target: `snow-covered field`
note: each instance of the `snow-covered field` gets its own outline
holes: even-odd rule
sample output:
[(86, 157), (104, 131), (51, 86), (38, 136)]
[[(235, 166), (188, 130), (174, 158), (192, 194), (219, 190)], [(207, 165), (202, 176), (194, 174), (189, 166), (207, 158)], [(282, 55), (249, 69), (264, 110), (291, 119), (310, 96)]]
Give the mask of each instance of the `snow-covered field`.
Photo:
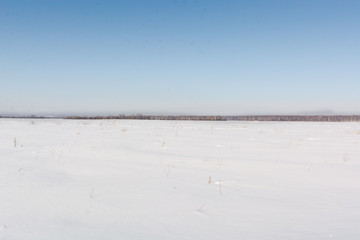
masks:
[(138, 121), (116, 120), (95, 121), (55, 120), (0, 119), (0, 239), (67, 239), (197, 239), (317, 239), (360, 239), (360, 123), (245, 122)]

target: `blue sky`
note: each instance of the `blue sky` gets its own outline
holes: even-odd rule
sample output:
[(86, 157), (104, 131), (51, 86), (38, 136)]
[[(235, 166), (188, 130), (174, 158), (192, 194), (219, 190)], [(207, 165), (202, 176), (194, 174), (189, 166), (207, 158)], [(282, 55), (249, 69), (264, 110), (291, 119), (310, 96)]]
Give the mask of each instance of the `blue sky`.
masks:
[(303, 0), (295, 1), (275, 1), (179, 0), (70, 1), (0, 0), (0, 113), (5, 114), (74, 114), (109, 114), (132, 113), (157, 114), (286, 114), (309, 113), (360, 113), (360, 1)]

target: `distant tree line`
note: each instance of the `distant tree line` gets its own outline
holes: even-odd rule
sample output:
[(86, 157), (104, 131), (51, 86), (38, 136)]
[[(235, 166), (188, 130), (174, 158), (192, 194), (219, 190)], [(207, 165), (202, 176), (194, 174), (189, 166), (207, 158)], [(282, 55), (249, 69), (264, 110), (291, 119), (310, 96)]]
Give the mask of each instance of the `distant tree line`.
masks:
[(314, 122), (360, 122), (360, 115), (259, 115), (237, 116), (205, 116), (207, 115), (201, 116), (186, 115), (174, 116), (161, 116), (147, 115), (138, 114), (134, 115), (128, 115), (106, 116), (69, 116), (65, 119), (117, 119), (142, 120), (180, 120), (203, 121), (291, 121)]
[(360, 121), (360, 115), (255, 115), (253, 116), (225, 116), (226, 120), (248, 121), (296, 121), (317, 122), (356, 122)]
[(27, 116), (29, 115), (23, 116), (1, 116), (0, 114), (0, 118), (8, 118), (23, 119), (50, 119), (55, 117), (49, 117), (39, 116), (31, 115)]
[(137, 114), (135, 115), (128, 115), (108, 116), (70, 116), (65, 118), (68, 119), (95, 119), (93, 120), (100, 119), (120, 119), (139, 120), (182, 120), (203, 121), (226, 121), (226, 118), (223, 116), (189, 116), (185, 115), (177, 116), (161, 116), (147, 115)]

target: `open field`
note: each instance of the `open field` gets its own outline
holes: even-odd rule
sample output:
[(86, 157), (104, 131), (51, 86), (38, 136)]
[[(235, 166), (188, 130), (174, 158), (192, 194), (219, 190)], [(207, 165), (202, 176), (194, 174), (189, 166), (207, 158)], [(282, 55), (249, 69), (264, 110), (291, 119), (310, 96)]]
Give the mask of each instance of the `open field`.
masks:
[(0, 119), (0, 239), (157, 239), (317, 239), (360, 239), (360, 123), (268, 122), (231, 122), (104, 120), (64, 120)]

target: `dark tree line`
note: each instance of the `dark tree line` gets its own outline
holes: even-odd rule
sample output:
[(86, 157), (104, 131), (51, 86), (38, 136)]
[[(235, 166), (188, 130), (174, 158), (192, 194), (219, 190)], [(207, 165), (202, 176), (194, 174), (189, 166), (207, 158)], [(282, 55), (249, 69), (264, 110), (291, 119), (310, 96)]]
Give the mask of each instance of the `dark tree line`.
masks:
[(355, 122), (360, 121), (360, 115), (260, 115), (254, 116), (227, 116), (226, 119), (228, 120), (249, 121), (301, 121), (322, 122)]
[(226, 121), (225, 117), (223, 116), (188, 116), (184, 115), (178, 116), (164, 116), (144, 115), (138, 114), (136, 115), (128, 115), (108, 116), (70, 116), (65, 118), (68, 119), (115, 119), (119, 119), (140, 120), (183, 120), (202, 121)]
[(65, 118), (68, 119), (123, 119), (146, 120), (180, 120), (203, 121), (291, 121), (314, 122), (360, 122), (360, 115), (260, 115), (238, 116), (194, 116), (190, 115), (170, 116), (164, 116), (144, 115), (138, 114), (136, 115), (129, 115), (107, 116), (70, 116)]

